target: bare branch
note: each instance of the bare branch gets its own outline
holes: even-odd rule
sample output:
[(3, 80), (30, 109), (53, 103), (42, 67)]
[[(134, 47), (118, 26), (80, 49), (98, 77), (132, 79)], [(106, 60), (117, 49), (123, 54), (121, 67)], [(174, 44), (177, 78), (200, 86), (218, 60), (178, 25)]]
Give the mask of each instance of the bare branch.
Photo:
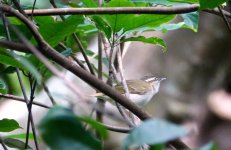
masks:
[[(22, 102), (26, 102), (25, 99), (20, 97), (8, 94), (1, 94), (0, 92), (0, 97), (5, 98), (11, 100), (19, 101)], [(50, 106), (45, 105), (38, 102), (33, 102), (34, 105), (40, 106), (46, 108), (50, 108)]]
[[(181, 14), (186, 13), (193, 12), (198, 10), (199, 6), (198, 4), (193, 4), (191, 5), (184, 6), (168, 7), (119, 7), (107, 8), (103, 7), (99, 8), (67, 8), (47, 9), (38, 9), (34, 10), (33, 15), (34, 16), (39, 16), (58, 15), (68, 15), (81, 14), (85, 15), (100, 14)], [(32, 14), (32, 10), (25, 10), (25, 11), (27, 15), (31, 15)]]
[(127, 133), (131, 131), (133, 129), (131, 128), (124, 128), (110, 125), (104, 124), (102, 125), (105, 126), (108, 130), (116, 132), (125, 133)]
[(25, 45), (18, 43), (17, 43), (10, 41), (4, 40), (0, 40), (0, 46), (14, 50), (16, 50), (22, 52), (29, 53), (28, 49)]
[[(222, 14), (220, 13), (218, 9), (214, 9), (212, 10), (206, 9), (208, 10), (202, 10), (205, 12), (217, 15), (222, 17)], [(222, 10), (223, 13), (225, 17), (230, 18), (231, 18), (231, 13), (227, 12), (226, 10)]]
[(231, 26), (230, 26), (229, 22), (224, 14), (223, 10), (222, 10), (221, 6), (218, 6), (218, 9), (226, 25), (230, 32), (231, 32)]

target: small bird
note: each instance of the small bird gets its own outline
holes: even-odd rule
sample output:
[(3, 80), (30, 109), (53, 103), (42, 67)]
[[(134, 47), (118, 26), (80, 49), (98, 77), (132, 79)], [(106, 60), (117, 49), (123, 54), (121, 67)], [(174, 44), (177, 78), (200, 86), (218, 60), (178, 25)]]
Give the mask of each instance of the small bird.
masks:
[[(139, 106), (142, 107), (149, 102), (154, 95), (159, 92), (159, 89), (161, 81), (165, 80), (166, 78), (148, 77), (144, 77), (144, 78), (137, 80), (126, 80), (126, 81), (130, 95), (130, 99)], [(125, 94), (124, 88), (123, 88), (122, 84), (117, 84), (119, 85), (115, 85), (115, 88), (119, 93), (124, 94)], [(100, 93), (96, 93), (95, 97), (99, 97), (106, 100), (111, 101), (109, 97), (105, 98), (104, 94)]]

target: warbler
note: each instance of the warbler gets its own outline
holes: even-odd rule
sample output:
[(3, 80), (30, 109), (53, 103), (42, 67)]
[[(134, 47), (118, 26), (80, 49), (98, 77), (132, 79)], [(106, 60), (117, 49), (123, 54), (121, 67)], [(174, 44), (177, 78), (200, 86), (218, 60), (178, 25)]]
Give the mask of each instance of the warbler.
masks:
[[(166, 78), (149, 77), (145, 77), (141, 79), (131, 80), (126, 80), (129, 92), (129, 98), (135, 103), (139, 106), (142, 107), (150, 101), (155, 94), (159, 92), (159, 89), (161, 81), (165, 80)], [(121, 85), (123, 84), (118, 84), (114, 86), (116, 90), (120, 93), (124, 95), (125, 94), (124, 87)], [(112, 102), (112, 100), (108, 97), (106, 96), (102, 93), (97, 93), (93, 96), (99, 97), (107, 101)]]

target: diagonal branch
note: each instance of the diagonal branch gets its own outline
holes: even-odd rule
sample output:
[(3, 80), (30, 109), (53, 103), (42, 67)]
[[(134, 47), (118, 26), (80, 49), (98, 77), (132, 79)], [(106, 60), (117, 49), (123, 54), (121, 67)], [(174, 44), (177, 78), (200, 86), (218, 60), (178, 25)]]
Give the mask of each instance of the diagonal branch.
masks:
[(221, 6), (218, 6), (218, 9), (226, 25), (230, 32), (231, 32), (231, 26), (230, 26), (229, 22), (224, 14), (223, 10), (222, 10)]
[(63, 67), (70, 71), (74, 74), (79, 77), (87, 83), (110, 97), (128, 109), (136, 115), (141, 119), (144, 120), (150, 118), (150, 116), (139, 108), (138, 106), (133, 103), (127, 98), (119, 93), (114, 89), (97, 78), (76, 65), (76, 64), (68, 60), (67, 58), (60, 54), (51, 47), (48, 44), (42, 37), (39, 33), (37, 29), (31, 21), (29, 20), (12, 8), (4, 5), (0, 5), (0, 10), (4, 11), (5, 12), (10, 13), (25, 23), (25, 24), (32, 33), (41, 48), (39, 50), (45, 55)]

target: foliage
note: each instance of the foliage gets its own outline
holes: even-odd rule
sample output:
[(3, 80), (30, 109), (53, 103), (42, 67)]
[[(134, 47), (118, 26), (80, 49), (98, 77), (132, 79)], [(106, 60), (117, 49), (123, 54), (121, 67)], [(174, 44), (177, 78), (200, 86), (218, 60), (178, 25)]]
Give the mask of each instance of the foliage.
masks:
[[(6, 145), (11, 148), (15, 148), (20, 150), (24, 150), (25, 148), (25, 143), (19, 140), (11, 138), (6, 138), (3, 140)], [(28, 147), (28, 149), (33, 149), (30, 147)]]
[(0, 80), (0, 93), (4, 94), (8, 93), (7, 92), (6, 86), (4, 82)]
[(126, 149), (131, 146), (141, 146), (145, 144), (152, 145), (160, 144), (165, 143), (174, 139), (176, 139), (185, 136), (187, 133), (185, 129), (177, 125), (161, 120), (157, 119), (152, 119), (154, 120), (149, 120), (145, 121), (136, 128), (132, 130), (130, 134), (127, 137), (124, 142), (124, 146)]
[(4, 119), (0, 120), (0, 132), (10, 132), (16, 129), (17, 129), (21, 128), (18, 123), (18, 122), (12, 119)]
[(62, 150), (68, 147), (69, 147), (70, 150), (82, 149), (87, 150), (97, 150), (102, 149), (100, 142), (93, 137), (89, 132), (85, 131), (85, 130), (80, 121), (74, 114), (71, 110), (61, 107), (57, 106), (51, 109), (50, 109), (46, 116), (41, 122), (39, 126), (40, 131), (42, 136), (44, 140), (51, 149)]
[[(111, 52), (116, 48), (125, 42), (130, 41), (142, 42), (144, 44), (149, 44), (158, 45), (166, 51), (167, 45), (164, 40), (159, 37), (144, 37), (142, 33), (150, 31), (166, 33), (168, 31), (186, 28), (196, 32), (198, 31), (199, 15), (199, 11), (206, 9), (212, 9), (226, 2), (228, 0), (214, 0), (210, 1), (206, 0), (109, 0), (102, 4), (102, 8), (125, 7), (167, 6), (168, 8), (175, 6), (188, 6), (192, 4), (199, 4), (200, 10), (184, 14), (178, 15), (183, 21), (172, 23), (177, 16), (176, 14), (169, 15), (165, 14), (141, 14), (79, 15), (49, 16), (33, 17), (32, 20), (42, 37), (50, 46), (56, 50), (53, 54), (60, 55), (70, 59), (71, 56), (77, 55), (85, 53), (87, 57), (92, 57), (97, 61), (100, 57), (92, 50), (87, 49), (90, 39), (98, 33), (102, 33), (109, 45)], [(106, 127), (97, 121), (89, 117), (78, 116), (70, 109), (59, 106), (54, 106), (48, 112), (39, 124), (39, 130), (44, 141), (51, 149), (59, 150), (68, 149), (75, 149), (98, 150), (103, 149), (102, 143), (93, 133), (84, 128), (84, 124), (89, 125), (103, 139), (108, 139), (108, 133)], [(0, 94), (7, 94), (7, 86), (11, 86), (5, 80), (10, 74), (16, 74), (17, 69), (24, 75), (23, 82), (29, 82), (30, 92), (30, 100), (34, 99), (36, 89), (42, 89), (43, 82), (46, 82), (49, 78), (53, 76), (52, 70), (47, 69), (46, 65), (39, 59), (29, 52), (16, 52), (0, 46), (0, 62), (1, 68), (0, 73)], [(155, 119), (145, 121), (129, 133), (123, 143), (125, 150), (131, 146), (141, 146), (145, 144), (151, 145), (151, 149), (155, 150), (164, 149), (167, 142), (185, 136), (187, 132), (182, 127), (163, 120)], [(38, 49), (42, 48), (28, 27), (17, 18), (13, 16), (8, 17), (10, 24), (14, 25), (34, 47)], [(25, 133), (16, 135), (6, 135), (1, 139), (8, 147), (21, 149), (25, 149), (25, 143), (19, 140), (26, 139), (34, 139), (35, 136), (31, 133)], [(21, 128), (16, 120), (9, 119), (2, 119), (0, 122), (0, 132), (9, 132)], [(58, 3), (58, 6), (67, 8), (72, 7), (80, 7), (95, 8), (99, 5), (93, 0), (83, 0), (79, 3), (72, 2), (70, 3)], [(23, 40), (12, 31), (9, 32), (10, 37), (7, 36), (6, 29), (3, 21), (0, 21), (0, 40), (12, 39), (12, 41), (20, 43)], [(216, 150), (217, 148), (212, 142), (199, 149), (204, 150)], [(47, 55), (48, 63), (52, 64), (60, 70), (66, 67), (56, 65), (57, 60), (49, 58)], [(102, 59), (105, 68), (110, 69), (109, 59), (105, 55)], [(90, 64), (96, 73), (99, 69), (91, 61)], [(32, 6), (23, 1), (23, 8), (32, 8)], [(77, 63), (84, 64), (88, 61), (85, 58)], [(109, 75), (105, 72), (101, 72), (108, 79)], [(79, 39), (72, 38), (74, 33)], [(26, 108), (31, 109), (31, 107), (28, 103)], [(19, 76), (17, 80), (22, 80)], [(7, 0), (5, 4), (9, 4)], [(17, 72), (17, 75), (21, 73)]]
[(217, 150), (218, 149), (217, 145), (212, 142), (209, 142), (209, 143), (205, 145), (198, 149), (201, 150)]

